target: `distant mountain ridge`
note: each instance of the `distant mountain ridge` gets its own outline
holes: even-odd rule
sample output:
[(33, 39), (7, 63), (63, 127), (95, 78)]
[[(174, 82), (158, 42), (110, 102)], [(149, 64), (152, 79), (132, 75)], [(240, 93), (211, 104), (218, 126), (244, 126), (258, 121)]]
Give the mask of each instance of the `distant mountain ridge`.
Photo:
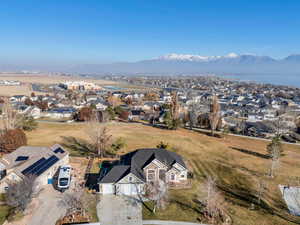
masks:
[(294, 54), (278, 60), (268, 56), (260, 56), (249, 54), (241, 54), (241, 55), (233, 53), (223, 56), (206, 56), (186, 54), (180, 54), (172, 53), (152, 59), (133, 62), (114, 63), (106, 64), (89, 64), (61, 66), (57, 66), (13, 65), (2, 65), (0, 62), (0, 71), (11, 71), (32, 70), (39, 71), (60, 72), (81, 73), (104, 74), (134, 74), (161, 75), (184, 74), (223, 73), (262, 73), (260, 74), (269, 73), (283, 74), (287, 73), (300, 74), (300, 54)]

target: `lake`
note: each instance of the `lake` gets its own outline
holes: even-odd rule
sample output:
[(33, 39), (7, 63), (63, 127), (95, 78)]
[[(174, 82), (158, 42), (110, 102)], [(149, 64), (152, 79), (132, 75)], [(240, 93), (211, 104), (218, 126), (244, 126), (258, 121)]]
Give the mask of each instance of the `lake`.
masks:
[(299, 74), (249, 74), (229, 75), (221, 75), (220, 77), (233, 79), (237, 79), (243, 81), (253, 81), (259, 83), (268, 83), (278, 85), (284, 85), (298, 87), (300, 88), (300, 71)]

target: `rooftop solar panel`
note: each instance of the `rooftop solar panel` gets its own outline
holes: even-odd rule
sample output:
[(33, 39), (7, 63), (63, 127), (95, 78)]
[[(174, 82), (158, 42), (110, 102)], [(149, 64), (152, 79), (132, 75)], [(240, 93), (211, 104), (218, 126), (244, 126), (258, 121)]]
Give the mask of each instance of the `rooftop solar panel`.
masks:
[(65, 151), (61, 148), (60, 147), (56, 149), (55, 148), (54, 153), (64, 153)]
[(34, 163), (33, 164), (22, 171), (22, 175), (23, 173), (24, 175), (32, 173), (32, 170), (42, 164), (44, 164), (42, 163), (46, 161), (46, 160), (44, 157), (40, 159)]
[(54, 155), (52, 156), (45, 161), (44, 163), (37, 167), (33, 169), (32, 173), (38, 176), (40, 175), (48, 169), (53, 165), (60, 159), (58, 158)]
[(28, 159), (30, 157), (26, 156), (18, 156), (15, 161), (23, 161)]

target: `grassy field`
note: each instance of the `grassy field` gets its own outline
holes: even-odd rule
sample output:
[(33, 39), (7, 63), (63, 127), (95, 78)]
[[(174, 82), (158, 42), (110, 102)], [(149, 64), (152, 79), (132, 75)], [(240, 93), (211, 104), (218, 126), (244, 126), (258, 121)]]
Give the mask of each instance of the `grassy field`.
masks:
[[(145, 209), (144, 214), (144, 218), (152, 218), (167, 219), (189, 221), (196, 221), (200, 216), (199, 211), (199, 207), (195, 201), (197, 198), (200, 184), (207, 175), (211, 175), (217, 178), (219, 187), (221, 188), (226, 200), (226, 211), (233, 217), (234, 224), (241, 225), (282, 225), (295, 223), (287, 221), (296, 221), (297, 219), (287, 214), (286, 207), (282, 199), (278, 188), (278, 184), (292, 184), (292, 180), (298, 178), (300, 170), (300, 146), (284, 145), (284, 155), (281, 160), (281, 165), (277, 172), (277, 176), (273, 179), (269, 179), (266, 175), (270, 164), (269, 159), (266, 158), (266, 146), (267, 142), (239, 137), (214, 138), (194, 131), (182, 129), (175, 131), (165, 130), (142, 124), (132, 123), (110, 123), (106, 124), (114, 138), (123, 137), (126, 141), (126, 146), (121, 153), (129, 152), (138, 148), (154, 147), (161, 141), (167, 142), (171, 146), (172, 150), (177, 152), (185, 158), (194, 175), (193, 184), (193, 188), (184, 191), (178, 190), (172, 190), (170, 197), (170, 206), (164, 211), (160, 211), (155, 215)], [(84, 124), (50, 124), (42, 123), (37, 130), (27, 133), (29, 145), (38, 145), (49, 146), (55, 143), (63, 143), (71, 138), (81, 142), (88, 139)], [(256, 205), (254, 210), (250, 209), (251, 203), (256, 204), (256, 194), (258, 190), (259, 179), (263, 179), (267, 185), (267, 189), (263, 197), (263, 203), (260, 207)], [(69, 149), (74, 156), (79, 154), (73, 149)]]

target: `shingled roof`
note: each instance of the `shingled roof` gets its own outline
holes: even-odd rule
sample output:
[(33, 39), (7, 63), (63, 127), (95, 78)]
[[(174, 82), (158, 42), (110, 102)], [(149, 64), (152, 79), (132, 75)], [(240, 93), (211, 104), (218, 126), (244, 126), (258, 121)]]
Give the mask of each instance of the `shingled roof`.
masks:
[(146, 179), (143, 172), (143, 168), (155, 159), (157, 159), (168, 167), (172, 167), (176, 162), (185, 168), (187, 168), (181, 156), (176, 153), (163, 149), (150, 148), (148, 149), (138, 149), (122, 156), (119, 162), (119, 165), (113, 167), (100, 181), (100, 183), (113, 183), (117, 182), (127, 175), (127, 174), (131, 173), (143, 181), (146, 181)]

